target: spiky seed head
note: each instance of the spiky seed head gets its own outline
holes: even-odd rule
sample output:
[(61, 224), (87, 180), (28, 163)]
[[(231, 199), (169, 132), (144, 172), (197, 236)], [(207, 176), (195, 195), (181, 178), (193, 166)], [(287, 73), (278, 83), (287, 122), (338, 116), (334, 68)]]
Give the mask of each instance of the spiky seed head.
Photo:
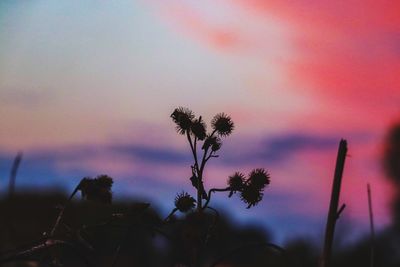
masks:
[(235, 193), (242, 190), (245, 182), (245, 177), (242, 173), (238, 172), (235, 172), (233, 175), (229, 176), (228, 181), (228, 185), (231, 191), (230, 192), (229, 197), (231, 197), (233, 193)]
[(216, 115), (215, 115), (211, 122), (212, 127), (218, 134), (218, 135), (223, 137), (231, 134), (234, 128), (234, 124), (230, 117), (224, 113), (220, 113)]
[(113, 186), (113, 179), (107, 175), (100, 175), (95, 178), (95, 179), (100, 187), (105, 188), (109, 190), (111, 190), (112, 184)]
[(218, 137), (214, 136), (207, 136), (203, 144), (202, 149), (205, 150), (210, 148), (211, 146), (211, 150), (214, 152), (218, 151), (221, 148), (222, 144), (221, 140)]
[(206, 137), (206, 124), (202, 121), (201, 117), (198, 119), (194, 120), (192, 124), (191, 125), (191, 132), (200, 140), (204, 140)]
[(82, 179), (80, 183), (78, 188), (81, 192), (83, 198), (87, 200), (96, 201), (104, 203), (111, 203), (112, 199), (112, 195), (111, 188), (113, 183), (113, 179), (106, 175), (100, 175), (95, 178), (86, 177)]
[(265, 169), (261, 168), (257, 168), (257, 169), (252, 170), (250, 174), (249, 175), (249, 180), (248, 182), (253, 186), (257, 188), (263, 189), (268, 185), (270, 184), (270, 176)]
[(182, 192), (178, 194), (177, 195), (175, 198), (175, 206), (180, 212), (184, 212), (184, 213), (189, 211), (195, 207), (195, 199), (185, 192)]
[(242, 190), (241, 193), (241, 200), (248, 205), (247, 208), (248, 209), (256, 205), (261, 201), (263, 197), (263, 193), (262, 190), (251, 185), (245, 185)]
[(192, 122), (194, 118), (194, 114), (193, 113), (190, 109), (182, 107), (180, 107), (175, 109), (171, 115), (172, 120), (177, 124), (176, 128), (178, 132), (178, 133), (183, 134), (187, 133), (191, 128)]
[(221, 148), (222, 144), (221, 140), (219, 138), (215, 138), (212, 143), (211, 148), (212, 151), (215, 152), (219, 150)]

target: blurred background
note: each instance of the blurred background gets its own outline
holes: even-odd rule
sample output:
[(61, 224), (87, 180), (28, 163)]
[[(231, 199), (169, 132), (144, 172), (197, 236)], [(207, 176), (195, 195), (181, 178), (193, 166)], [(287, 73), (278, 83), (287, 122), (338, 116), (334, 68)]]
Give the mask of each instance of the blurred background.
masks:
[(223, 207), (234, 222), (240, 225), (254, 225), (269, 232), (272, 240), (280, 245), (297, 238), (306, 238), (320, 247), (325, 226), (338, 143), (342, 137), (349, 141), (349, 151), (342, 186), (341, 202), (347, 206), (338, 224), (338, 241), (346, 243), (354, 242), (369, 231), (366, 184), (371, 183), (376, 227), (380, 232), (391, 224), (391, 203), (396, 191), (390, 181), (386, 179), (383, 164), (384, 144), (390, 128), (400, 117), (400, 40), (398, 34), (400, 27), (399, 3), (394, 1), (298, 1), (250, 0), (194, 1), (120, 0), (116, 1), (74, 0), (53, 1), (49, 0), (21, 1), (2, 0), (0, 7), (0, 193), (6, 197), (10, 167), (18, 150), (24, 153), (16, 181), (16, 193), (50, 190), (70, 193), (82, 177), (106, 173), (115, 179), (113, 190), (115, 200), (139, 198), (149, 201), (165, 215), (171, 210), (176, 193), (185, 190), (195, 195), (189, 181), (191, 158), (190, 150), (185, 138), (177, 134), (170, 115), (177, 106), (188, 107), (208, 123), (216, 113), (224, 112), (230, 115), (235, 123), (234, 133), (223, 141), (220, 157), (211, 161), (205, 174), (205, 186), (210, 187), (225, 187), (228, 176), (236, 171), (248, 172), (255, 167), (265, 167), (271, 175), (271, 185), (265, 192), (264, 201), (248, 211), (238, 198), (229, 199), (222, 193), (213, 199), (213, 207)]

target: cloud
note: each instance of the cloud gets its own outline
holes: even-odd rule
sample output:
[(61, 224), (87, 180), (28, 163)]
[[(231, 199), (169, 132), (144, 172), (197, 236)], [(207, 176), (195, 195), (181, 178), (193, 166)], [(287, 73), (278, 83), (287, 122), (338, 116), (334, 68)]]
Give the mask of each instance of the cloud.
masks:
[[(336, 148), (340, 140), (340, 136), (330, 135), (321, 135), (309, 133), (304, 133), (291, 132), (273, 136), (267, 135), (259, 140), (255, 139), (242, 138), (238, 138), (234, 144), (227, 141), (220, 151), (220, 158), (214, 160), (213, 164), (229, 166), (247, 165), (248, 163), (265, 162), (276, 164), (283, 163), (291, 160), (291, 157), (301, 152), (307, 151), (311, 153), (321, 151), (328, 151)], [(177, 166), (188, 166), (193, 163), (189, 148), (185, 149), (180, 149), (171, 147), (136, 144), (129, 143), (127, 144), (110, 145), (106, 149), (114, 154), (122, 156), (126, 156), (133, 161), (138, 161), (147, 164)], [(352, 136), (362, 136), (355, 132)], [(239, 145), (241, 153), (236, 153)]]
[[(216, 13), (210, 12), (209, 5), (211, 2), (196, 3), (194, 8), (192, 5), (193, 3), (177, 1), (170, 1), (167, 6), (162, 2), (153, 1), (153, 3), (162, 16), (166, 17), (169, 22), (172, 22), (172, 26), (177, 30), (217, 50), (222, 51), (230, 50), (241, 46), (242, 39), (239, 32), (228, 23), (221, 18), (220, 14)], [(217, 8), (221, 6), (219, 3), (212, 2), (213, 6)]]
[[(285, 132), (278, 135), (268, 135), (258, 140), (252, 140), (247, 149), (245, 142), (249, 142), (248, 139), (242, 140), (243, 148), (241, 145), (240, 153), (236, 153), (237, 148), (230, 145), (227, 150), (221, 158), (222, 164), (237, 165), (235, 164), (263, 163), (274, 164), (276, 165), (290, 162), (294, 156), (305, 153), (309, 153), (313, 154), (323, 152), (329, 152), (334, 151), (337, 149), (339, 142), (343, 137), (339, 134), (330, 134), (326, 135), (322, 134), (316, 134), (304, 132), (303, 133), (294, 131), (295, 132)], [(361, 146), (366, 144), (374, 138), (371, 134), (367, 133), (353, 132), (355, 133), (346, 133), (346, 138), (350, 139), (353, 145)], [(238, 146), (237, 142), (234, 146)]]
[(367, 108), (371, 108), (370, 101), (381, 102), (383, 107), (388, 103), (394, 104), (393, 99), (400, 100), (399, 58), (400, 60), (398, 32), (400, 28), (400, 17), (397, 12), (400, 8), (400, 4), (395, 1), (348, 1), (344, 3), (332, 1), (309, 1), (239, 0), (235, 2), (241, 8), (259, 16), (267, 18), (274, 17), (287, 24), (292, 29), (291, 42), (295, 51), (294, 57), (287, 62), (287, 69), (294, 82), (306, 85), (319, 95), (330, 98), (334, 97), (346, 102), (354, 103), (361, 106), (366, 104)]
[[(190, 1), (183, 3), (177, 1), (169, 11), (169, 19), (174, 21), (182, 29), (187, 29), (182, 32), (204, 45), (221, 51), (221, 47), (230, 49), (222, 49), (234, 55), (246, 55), (251, 58), (265, 59), (265, 73), (270, 73), (272, 67), (282, 79), (272, 86), (284, 90), (290, 89), (293, 93), (307, 94), (319, 109), (331, 110), (330, 117), (342, 117), (344, 122), (351, 120), (347, 125), (353, 123), (352, 117), (357, 116), (357, 124), (366, 127), (372, 123), (387, 125), (391, 117), (398, 112), (398, 103), (400, 99), (400, 57), (398, 33), (400, 29), (399, 3), (395, 1), (348, 1), (344, 3), (333, 1), (317, 1), (238, 0), (215, 5), (213, 1), (205, 1), (200, 4)], [(258, 86), (255, 91), (271, 91), (263, 86)], [(242, 27), (245, 20), (247, 27)], [(270, 31), (271, 26), (276, 31)], [(348, 116), (350, 111), (354, 116)]]
[[(24, 157), (31, 167), (39, 168), (43, 166), (61, 174), (70, 172), (95, 174), (95, 171), (111, 172), (117, 175), (139, 174), (151, 175), (152, 171), (158, 177), (167, 171), (173, 176), (179, 176), (188, 169), (193, 162), (189, 147), (182, 147), (148, 144), (140, 144), (129, 142), (123, 143), (119, 142), (115, 144), (111, 143), (96, 146), (92, 145), (61, 147), (50, 149), (28, 151)], [(233, 143), (227, 140), (222, 146), (219, 158), (212, 160), (212, 164), (220, 168), (244, 167), (257, 164), (279, 165), (291, 162), (294, 156), (306, 153), (313, 154), (335, 151), (342, 136), (333, 134), (327, 135), (293, 131), (291, 132), (284, 132), (278, 135), (266, 135), (260, 138), (236, 137)], [(352, 145), (362, 146), (374, 137), (364, 133), (356, 132), (345, 135), (351, 140)], [(3, 153), (3, 158), (12, 159), (13, 155)]]
[(191, 157), (189, 153), (189, 149), (184, 151), (172, 148), (162, 147), (163, 146), (158, 147), (136, 144), (128, 144), (124, 145), (118, 145), (114, 146), (112, 145), (108, 148), (113, 152), (134, 158), (144, 162), (151, 162), (155, 164), (173, 164), (171, 165), (180, 164), (178, 165), (191, 163)]
[[(87, 145), (28, 151), (25, 152), (21, 166), (18, 181), (23, 185), (55, 185), (59, 184), (66, 185), (70, 182), (86, 176), (96, 175), (100, 173), (106, 173), (123, 180), (128, 177), (151, 177), (176, 184), (183, 178), (190, 176), (190, 166), (192, 159), (189, 148), (182, 148), (139, 144), (129, 142), (125, 144), (120, 143), (96, 146)], [(248, 138), (239, 138), (240, 141), (233, 144), (228, 143), (221, 148), (221, 157), (212, 161), (211, 177), (225, 177), (227, 171), (233, 168), (239, 168), (266, 162), (271, 167), (290, 162), (295, 155), (305, 151), (311, 153), (335, 149), (339, 138), (328, 136), (321, 136), (309, 134), (288, 133), (277, 136), (269, 136), (258, 140), (254, 139), (249, 143)], [(3, 177), (7, 177), (14, 155), (6, 153), (1, 153), (0, 162)]]
[[(256, 207), (254, 211), (247, 212), (237, 196), (232, 199), (227, 199), (225, 194), (217, 194), (212, 203), (229, 208), (229, 212), (236, 214), (239, 220), (243, 213), (261, 223), (273, 225), (276, 232), (283, 236), (291, 229), (293, 220), (300, 217), (295, 231), (306, 234), (308, 225), (315, 225), (319, 227), (321, 222), (318, 218), (325, 214), (328, 203), (333, 169), (337, 146), (340, 139), (340, 134), (323, 134), (308, 132), (291, 131), (277, 135), (265, 135), (260, 138), (239, 136), (232, 142), (227, 142), (223, 145), (220, 158), (214, 159), (207, 170), (205, 185), (209, 187), (225, 187), (227, 176), (238, 170), (246, 173), (255, 167), (266, 166), (271, 174), (271, 185), (265, 190), (265, 200)], [(93, 176), (103, 173), (111, 175), (116, 181), (113, 189), (117, 197), (142, 197), (161, 206), (165, 212), (171, 207), (175, 194), (181, 190), (186, 190), (191, 193), (193, 189), (188, 181), (190, 174), (191, 155), (188, 147), (178, 147), (165, 145), (126, 143), (120, 142), (97, 146), (90, 145), (31, 151), (25, 153), (17, 179), (17, 191), (22, 187), (46, 188), (63, 187), (68, 191), (72, 190), (82, 177)], [(359, 197), (363, 192), (364, 177), (372, 176), (375, 180), (374, 193), (381, 220), (380, 225), (387, 223), (388, 214), (385, 209), (387, 194), (381, 186), (377, 170), (370, 170), (370, 156), (365, 150), (371, 143), (373, 137), (365, 133), (354, 132), (347, 134), (351, 144), (350, 149), (352, 156), (346, 163), (346, 176), (343, 182), (342, 199), (348, 206), (354, 219), (361, 224), (364, 220), (365, 208), (363, 199)], [(7, 177), (14, 155), (4, 153), (0, 153), (0, 177)], [(4, 185), (0, 188), (6, 188), (6, 179), (0, 181)]]
[(264, 140), (262, 147), (265, 147), (265, 152), (261, 152), (261, 157), (269, 160), (276, 161), (284, 160), (285, 157), (289, 157), (303, 150), (312, 150), (316, 151), (325, 150), (329, 150), (337, 147), (338, 141), (338, 137), (325, 136), (321, 136), (309, 134), (290, 134), (286, 135), (278, 136)]

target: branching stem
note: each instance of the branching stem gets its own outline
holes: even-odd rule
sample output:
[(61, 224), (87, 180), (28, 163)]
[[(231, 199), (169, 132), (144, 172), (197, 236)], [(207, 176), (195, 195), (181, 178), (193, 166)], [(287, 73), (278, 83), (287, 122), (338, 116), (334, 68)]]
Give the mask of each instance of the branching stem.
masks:
[(192, 140), (190, 136), (190, 134), (187, 130), (186, 134), (187, 132), (187, 138), (190, 145), (190, 146), (192, 153), (195, 163), (195, 167), (197, 172), (199, 171), (199, 167), (198, 162), (196, 151), (196, 146), (195, 148), (196, 142), (196, 137), (195, 140), (195, 144), (194, 146)]
[(216, 152), (212, 151), (211, 151), (208, 157), (207, 156), (205, 160), (206, 162), (211, 158), (215, 158), (220, 157), (218, 155), (214, 155), (212, 154)]
[[(213, 157), (218, 157), (218, 155), (213, 155), (214, 151), (211, 151), (208, 155), (209, 149), (209, 147), (205, 148), (200, 165), (200, 168), (199, 166), (199, 162), (197, 156), (197, 137), (194, 137), (194, 138), (193, 142), (189, 131), (187, 131), (186, 134), (192, 153), (194, 160), (194, 169), (196, 173), (195, 173), (197, 177), (197, 208), (198, 212), (202, 212), (203, 209), (208, 206), (209, 198), (203, 208), (202, 201), (202, 194), (204, 189), (203, 184), (203, 172), (206, 164), (209, 159)], [(211, 133), (210, 137), (213, 137), (216, 132), (216, 130), (215, 130)]]
[(207, 208), (209, 203), (211, 199), (211, 193), (216, 192), (226, 192), (231, 190), (231, 188), (229, 187), (225, 188), (213, 188), (209, 190), (207, 196), (207, 200), (204, 205), (203, 208), (204, 209), (206, 209)]

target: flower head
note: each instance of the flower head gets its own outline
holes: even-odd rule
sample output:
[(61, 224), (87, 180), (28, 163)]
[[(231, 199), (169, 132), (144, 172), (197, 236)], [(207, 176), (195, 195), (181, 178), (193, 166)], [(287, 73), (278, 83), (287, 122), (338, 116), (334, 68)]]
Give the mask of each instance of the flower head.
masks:
[(202, 149), (205, 150), (209, 149), (211, 146), (211, 150), (214, 152), (218, 151), (221, 148), (222, 144), (221, 140), (218, 137), (214, 136), (207, 136), (203, 144)]
[(214, 117), (211, 122), (212, 128), (221, 136), (226, 136), (230, 135), (234, 128), (234, 124), (230, 117), (224, 113), (220, 113), (215, 116)]
[(256, 187), (257, 188), (264, 189), (266, 185), (269, 185), (270, 183), (270, 176), (264, 169), (260, 168), (252, 170), (249, 176), (249, 181), (248, 181), (251, 185)]
[(187, 212), (194, 208), (195, 204), (195, 199), (185, 192), (183, 192), (179, 194), (175, 197), (175, 207), (181, 212)]
[(213, 141), (211, 145), (211, 150), (214, 152), (218, 151), (221, 148), (222, 144), (221, 140), (219, 138), (215, 138), (214, 140), (213, 138)]
[(251, 185), (246, 185), (241, 192), (241, 200), (247, 204), (248, 204), (247, 209), (248, 209), (252, 206), (254, 206), (258, 204), (262, 199), (263, 198), (263, 194), (262, 189), (256, 187)]
[(202, 120), (200, 116), (199, 119), (194, 120), (191, 125), (191, 130), (194, 135), (200, 140), (204, 140), (206, 137), (206, 126), (204, 122)]
[(113, 179), (106, 175), (100, 175), (95, 178), (86, 177), (82, 179), (80, 183), (78, 188), (81, 192), (84, 199), (106, 203), (111, 203), (112, 198), (112, 194), (111, 189), (113, 183)]
[(192, 111), (187, 108), (180, 107), (175, 109), (173, 113), (171, 115), (172, 120), (177, 124), (176, 128), (179, 134), (185, 134), (186, 132), (190, 131), (194, 117), (194, 115)]
[(237, 172), (228, 177), (228, 185), (231, 191), (230, 192), (229, 197), (231, 197), (233, 193), (238, 192), (236, 191), (241, 191), (243, 187), (245, 182), (245, 178), (243, 174), (239, 172)]

